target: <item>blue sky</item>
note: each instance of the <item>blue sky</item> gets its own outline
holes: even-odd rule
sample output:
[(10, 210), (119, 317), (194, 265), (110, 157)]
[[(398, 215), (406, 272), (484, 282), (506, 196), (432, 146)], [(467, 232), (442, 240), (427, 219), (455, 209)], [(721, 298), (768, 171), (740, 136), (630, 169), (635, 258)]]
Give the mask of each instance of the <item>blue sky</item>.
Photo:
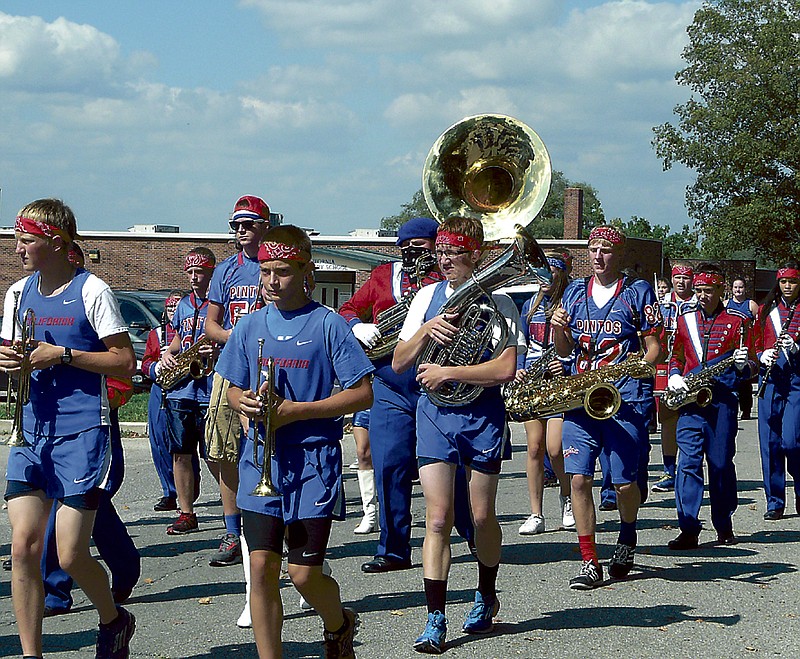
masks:
[(0, 12), (0, 225), (10, 225), (17, 210), (33, 198), (59, 196), (73, 207), (82, 230), (123, 230), (134, 224), (175, 223), (185, 232), (223, 232), (233, 203), (241, 193), (259, 194), (289, 221), (330, 235), (379, 225), (381, 217), (394, 214), (419, 189), (424, 158), (439, 134), (464, 116), (488, 112), (514, 115), (537, 131), (547, 146), (555, 169), (595, 187), (608, 218), (638, 216), (679, 229), (687, 222), (683, 192), (694, 176), (680, 167), (665, 174), (650, 145), (653, 126), (673, 119), (672, 108), (689, 96), (674, 81), (689, 24), (700, 2), (512, 0), (394, 0), (268, 0), (116, 3), (94, 0), (47, 2), (4, 0)]

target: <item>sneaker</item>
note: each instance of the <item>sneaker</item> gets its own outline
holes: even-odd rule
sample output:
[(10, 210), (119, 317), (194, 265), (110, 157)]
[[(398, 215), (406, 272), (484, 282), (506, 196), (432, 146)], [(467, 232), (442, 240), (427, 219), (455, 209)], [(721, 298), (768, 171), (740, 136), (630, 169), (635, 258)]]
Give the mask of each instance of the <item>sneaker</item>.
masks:
[(196, 514), (192, 513), (187, 513), (181, 512), (179, 518), (172, 524), (167, 527), (166, 532), (169, 535), (180, 535), (198, 531), (198, 524)]
[(544, 474), (543, 485), (545, 488), (558, 486), (559, 482), (555, 473), (549, 469), (545, 469)]
[(603, 581), (602, 568), (599, 564), (592, 561), (584, 561), (578, 575), (570, 580), (569, 585), (571, 589), (580, 590), (590, 590), (600, 585)]
[(443, 613), (438, 611), (428, 614), (427, 624), (424, 631), (415, 641), (413, 645), (413, 649), (420, 653), (435, 654), (441, 654), (445, 648), (445, 642), (447, 627), (447, 621)]
[(664, 473), (654, 484), (652, 487), (652, 492), (670, 492), (674, 491), (675, 483), (674, 477), (667, 473)]
[(607, 500), (601, 502), (598, 507), (598, 510), (604, 512), (613, 511), (617, 510), (617, 505), (616, 501), (611, 500)]
[(545, 520), (542, 515), (532, 514), (526, 520), (519, 528), (519, 535), (534, 535), (543, 533), (545, 530)]
[(135, 631), (135, 616), (122, 607), (117, 607), (118, 617), (108, 625), (100, 624), (97, 639), (95, 659), (129, 659), (129, 643)]
[(565, 496), (559, 495), (561, 507), (562, 521), (562, 526), (566, 529), (575, 529), (575, 521), (572, 507), (571, 498), (570, 496)]
[(241, 544), (239, 536), (233, 533), (227, 533), (222, 536), (221, 542), (217, 551), (209, 561), (209, 565), (213, 567), (237, 565), (242, 563), (242, 553)]
[(353, 644), (353, 638), (357, 632), (358, 620), (357, 614), (349, 608), (342, 608), (345, 624), (341, 630), (337, 632), (324, 631), (324, 655), (325, 659), (355, 659)]
[(630, 546), (622, 543), (617, 543), (614, 553), (609, 564), (609, 576), (616, 579), (623, 579), (628, 575), (634, 564), (635, 547)]
[[(313, 610), (313, 607), (307, 602), (305, 598), (301, 595), (299, 601), (299, 605), (300, 609), (304, 611), (308, 611)], [(322, 569), (322, 573), (327, 576), (329, 576), (332, 574), (332, 570), (326, 558), (323, 563)]]
[(483, 634), (492, 631), (494, 626), (493, 619), (498, 613), (500, 606), (499, 600), (495, 596), (492, 601), (484, 600), (480, 592), (476, 592), (474, 605), (466, 617), (462, 629), (465, 633), (474, 634)]

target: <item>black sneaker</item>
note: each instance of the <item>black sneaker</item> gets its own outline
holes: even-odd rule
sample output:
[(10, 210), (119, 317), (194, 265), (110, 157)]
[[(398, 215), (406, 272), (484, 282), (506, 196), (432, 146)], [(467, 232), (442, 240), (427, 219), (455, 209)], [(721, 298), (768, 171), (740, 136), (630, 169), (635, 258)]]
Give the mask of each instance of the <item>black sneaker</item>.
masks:
[(609, 574), (612, 578), (621, 579), (626, 578), (634, 564), (635, 547), (620, 543), (618, 543), (609, 564)]
[(343, 628), (337, 632), (324, 631), (324, 659), (355, 659), (353, 647), (353, 639), (357, 631), (358, 621), (358, 617), (355, 612), (347, 608), (342, 609), (345, 622)]
[(130, 641), (135, 631), (135, 617), (125, 609), (117, 606), (118, 617), (108, 625), (100, 624), (97, 638), (96, 653), (95, 659), (128, 659)]
[(602, 568), (599, 564), (592, 561), (584, 561), (578, 575), (570, 580), (569, 585), (571, 589), (580, 590), (590, 590), (600, 585), (603, 581)]
[(236, 565), (242, 563), (242, 551), (240, 539), (238, 535), (231, 533), (226, 533), (222, 538), (218, 550), (211, 558), (209, 562), (210, 566), (215, 567)]
[(155, 511), (172, 511), (177, 510), (178, 506), (175, 497), (165, 497), (167, 496), (161, 498), (154, 504), (153, 509)]

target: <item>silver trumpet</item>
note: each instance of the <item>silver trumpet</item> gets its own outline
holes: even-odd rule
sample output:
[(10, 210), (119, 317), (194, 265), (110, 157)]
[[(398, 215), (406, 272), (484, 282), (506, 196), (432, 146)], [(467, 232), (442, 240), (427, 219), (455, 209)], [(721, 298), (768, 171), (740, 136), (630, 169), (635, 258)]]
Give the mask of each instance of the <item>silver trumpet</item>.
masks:
[(30, 388), (31, 372), (30, 355), (33, 350), (33, 344), (35, 328), (35, 314), (32, 308), (28, 308), (23, 316), (18, 349), (21, 355), (18, 387), (15, 405), (12, 432), (12, 437), (7, 444), (13, 447), (20, 447), (26, 444), (23, 431), (23, 412), (30, 399)]
[[(12, 329), (11, 344), (13, 345), (16, 340), (16, 320), (19, 310), (19, 299), (22, 291), (14, 291), (14, 299)], [(6, 404), (6, 414), (10, 416), (11, 412), (12, 384), (12, 379), (10, 376), (7, 381)]]
[[(259, 465), (258, 452), (259, 440), (257, 422), (253, 422), (252, 434), (254, 463), (261, 471), (261, 479), (251, 493), (252, 496), (274, 497), (278, 495), (271, 476), (271, 459), (275, 452), (275, 431), (272, 425), (272, 410), (275, 404), (274, 383), (274, 357), (270, 356), (267, 360), (266, 367), (266, 376), (262, 381), (262, 372), (264, 339), (260, 337), (259, 342), (257, 377), (254, 389), (265, 413), (264, 428), (264, 446), (263, 459)], [(258, 392), (266, 381), (266, 390), (263, 395)]]

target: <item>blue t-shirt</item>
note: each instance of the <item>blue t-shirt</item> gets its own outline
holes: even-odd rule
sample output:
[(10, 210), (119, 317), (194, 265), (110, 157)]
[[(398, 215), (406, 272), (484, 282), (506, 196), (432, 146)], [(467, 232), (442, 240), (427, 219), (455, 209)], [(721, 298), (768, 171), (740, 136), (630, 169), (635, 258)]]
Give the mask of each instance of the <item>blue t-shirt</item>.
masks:
[(259, 299), (260, 275), (260, 267), (258, 259), (249, 259), (242, 251), (229, 257), (216, 266), (209, 285), (208, 296), (208, 301), (221, 305), (224, 310), (222, 325), (223, 329), (229, 330), (243, 317), (255, 309)]
[[(205, 335), (205, 323), (208, 306), (208, 299), (202, 300), (196, 297), (193, 292), (181, 299), (173, 316), (171, 323), (180, 339), (180, 353), (184, 352)], [(203, 376), (197, 379), (187, 378), (167, 393), (167, 398), (171, 400), (192, 400), (202, 403), (209, 403), (210, 397), (212, 380), (210, 376), (211, 370), (207, 365)]]

